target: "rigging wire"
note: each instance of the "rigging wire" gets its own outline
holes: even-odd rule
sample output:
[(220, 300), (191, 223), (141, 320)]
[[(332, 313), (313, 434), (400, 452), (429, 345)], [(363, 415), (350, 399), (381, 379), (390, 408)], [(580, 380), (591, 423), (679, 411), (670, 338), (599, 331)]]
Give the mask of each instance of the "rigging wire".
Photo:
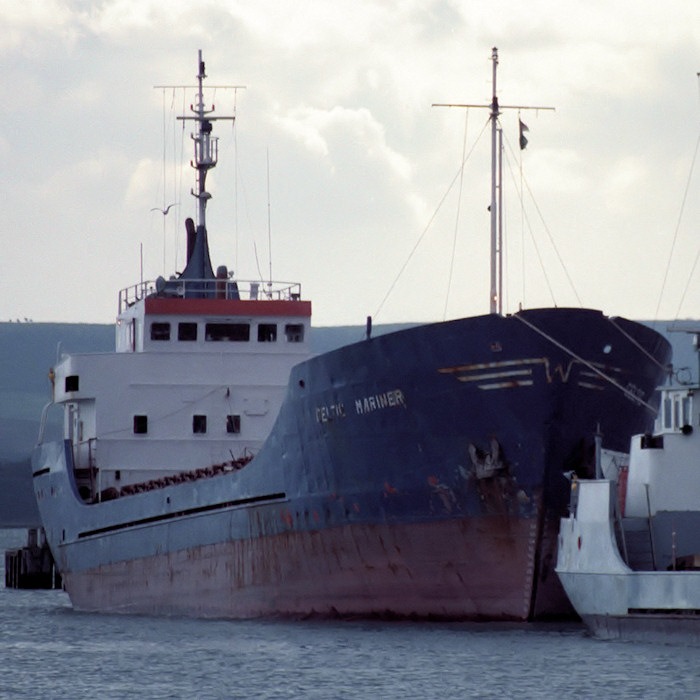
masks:
[(463, 187), (463, 180), (467, 140), (469, 107), (465, 111), (465, 119), (462, 154), (462, 162), (460, 170), (459, 185), (457, 208), (453, 238), (452, 251), (449, 270), (448, 280), (443, 313), (443, 320), (446, 320), (450, 292), (454, 267), (455, 256), (461, 208)]
[[(507, 221), (508, 214), (502, 205), (500, 214), (501, 218), (500, 255), (501, 265), (500, 284), (500, 294), (501, 314), (503, 314), (503, 309), (508, 309), (510, 305), (510, 291), (507, 284), (504, 285), (504, 279), (506, 283), (509, 278), (510, 270), (509, 257), (504, 253), (507, 249), (509, 241), (509, 235)], [(501, 181), (501, 187), (504, 185)]]
[(648, 359), (666, 372), (669, 372), (669, 365), (665, 365), (661, 363), (633, 337), (621, 328), (616, 321), (616, 317), (607, 317), (609, 322), (631, 343), (641, 352), (646, 355)]
[[(173, 137), (174, 145), (173, 147), (175, 160), (174, 165), (177, 175), (177, 190), (175, 194), (175, 199), (179, 206), (182, 203), (183, 171), (182, 163), (184, 151), (185, 133), (185, 121), (183, 118), (180, 131), (180, 150), (178, 154), (175, 138), (175, 128), (173, 131)], [(178, 269), (179, 246), (178, 242), (180, 239), (177, 235), (177, 226), (175, 232), (175, 263), (174, 270)], [(181, 113), (184, 114), (186, 105), (186, 94), (184, 88), (182, 91), (182, 109)], [(175, 88), (173, 91), (173, 105), (175, 97)]]
[[(172, 87), (172, 91), (169, 109), (166, 102), (168, 86), (162, 88), (162, 110), (163, 122), (162, 133), (163, 137), (162, 164), (162, 206), (151, 211), (160, 211), (163, 216), (163, 232), (162, 253), (163, 275), (167, 275), (167, 241), (168, 219), (167, 214), (171, 207), (181, 205), (182, 199), (182, 168), (177, 165), (181, 162), (181, 156), (184, 149), (184, 119), (182, 125), (182, 134), (180, 140), (180, 151), (178, 155), (177, 138), (177, 132), (174, 126), (171, 133), (168, 125), (171, 120), (174, 125), (176, 120), (168, 119), (175, 112), (176, 87)], [(174, 260), (175, 270), (177, 269), (178, 257), (177, 217), (169, 217), (172, 222), (171, 227), (174, 232)], [(172, 195), (168, 193), (169, 185), (167, 172), (172, 169)], [(183, 89), (183, 101), (182, 112), (184, 115), (185, 101), (185, 93)], [(168, 143), (172, 134), (172, 144)]]
[[(667, 282), (674, 251), (677, 241), (682, 218), (686, 203), (694, 170), (700, 144), (700, 132), (699, 132), (685, 188), (670, 250), (654, 317), (654, 321), (658, 320), (660, 307)], [(676, 315), (677, 316), (686, 294), (687, 290), (687, 285), (682, 297)], [(693, 272), (697, 263), (697, 256), (693, 268)], [(692, 271), (688, 281), (689, 283), (693, 273)]]
[[(234, 269), (238, 271), (239, 255), (239, 244), (238, 191), (238, 147), (237, 134), (238, 130), (235, 127), (236, 120), (232, 121), (233, 144), (234, 152), (234, 240)], [(233, 114), (237, 117), (237, 90), (234, 90), (234, 105)]]
[[(178, 211), (180, 211), (181, 199), (178, 192), (178, 174), (177, 163), (180, 162), (177, 157), (176, 121), (171, 118), (173, 143), (172, 148), (172, 196), (168, 198), (178, 207)], [(174, 261), (176, 264), (177, 256), (177, 246), (178, 242), (177, 235), (177, 217), (172, 217), (172, 221), (171, 225), (172, 233), (171, 232), (175, 252)], [(172, 91), (170, 111), (173, 113), (175, 108), (176, 92), (174, 87)]]
[[(561, 267), (577, 300), (579, 306), (583, 306), (580, 298), (575, 286), (557, 246), (554, 238), (546, 222), (527, 180), (524, 176), (521, 170), (521, 175), (525, 188), (531, 199), (537, 213), (540, 221), (546, 233)], [(523, 218), (528, 224), (530, 235), (537, 250), (536, 242), (527, 216), (524, 212), (524, 191), (520, 189), (521, 205), (521, 209), (523, 212)], [(547, 284), (550, 288), (550, 292), (554, 303), (554, 296), (544, 267), (538, 250), (538, 256)], [(513, 153), (513, 147), (506, 136), (506, 143), (511, 154)]]
[[(662, 298), (664, 293), (670, 269), (671, 262), (679, 231), (681, 221), (687, 198), (700, 144), (700, 131), (699, 131), (691, 164), (681, 205), (670, 251), (654, 316), (654, 323), (658, 320)], [(694, 263), (676, 313), (677, 318), (684, 300), (700, 255), (700, 249)], [(698, 98), (700, 102), (700, 72), (697, 74)]]
[(597, 375), (602, 379), (610, 383), (638, 405), (642, 405), (649, 409), (655, 416), (659, 411), (652, 405), (638, 396), (632, 391), (622, 385), (610, 376), (601, 371), (595, 364), (586, 360), (582, 357), (528, 320), (520, 313), (516, 313), (511, 317), (518, 320), (546, 339)]
[[(431, 227), (433, 222), (452, 189), (459, 178), (464, 164), (462, 164), (451, 181), (433, 213), (400, 269), (374, 314), (374, 319), (378, 316), (381, 310), (410, 261), (428, 231)], [(482, 129), (471, 148), (464, 161), (465, 162), (470, 158), (475, 148), (490, 122), (490, 117), (485, 123)]]
[[(523, 195), (520, 190), (518, 194), (521, 204), (521, 214), (523, 218), (523, 227), (527, 227), (535, 252), (538, 261), (553, 304), (556, 308), (556, 302), (555, 297), (543, 259), (528, 216), (525, 211), (523, 203)], [(508, 168), (509, 172), (514, 181), (514, 184), (517, 192), (517, 185), (511, 168)], [(508, 141), (506, 140), (507, 145), (509, 145)], [(508, 164), (511, 161), (507, 160)], [(524, 249), (524, 240), (523, 247)]]
[(675, 318), (678, 318), (690, 285), (694, 275), (698, 262), (700, 259), (700, 248), (699, 248), (689, 275), (675, 315)]
[[(179, 200), (175, 200), (175, 193), (171, 196), (168, 191), (169, 187), (168, 176), (169, 168), (174, 167), (174, 161), (175, 155), (170, 153), (169, 146), (170, 129), (169, 127), (167, 99), (168, 95), (168, 87), (161, 87), (162, 93), (161, 107), (162, 111), (162, 170), (157, 189), (163, 188), (160, 192), (161, 206), (152, 208), (151, 211), (159, 211), (163, 215), (162, 230), (162, 256), (163, 274), (166, 275), (167, 265), (167, 235), (168, 228), (167, 213), (172, 206), (179, 205)], [(169, 112), (172, 114), (175, 96), (175, 89), (173, 89)], [(176, 176), (173, 172), (173, 190), (176, 182)], [(157, 191), (155, 199), (159, 198)]]

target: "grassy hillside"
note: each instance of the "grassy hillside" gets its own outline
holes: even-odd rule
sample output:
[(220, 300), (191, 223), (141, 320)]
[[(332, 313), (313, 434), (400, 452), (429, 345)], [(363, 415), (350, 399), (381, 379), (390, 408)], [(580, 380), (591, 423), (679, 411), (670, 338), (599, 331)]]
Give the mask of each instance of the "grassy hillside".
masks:
[(25, 528), (36, 527), (40, 525), (40, 517), (32, 488), (29, 459), (21, 462), (7, 463), (0, 463), (0, 528)]
[(27, 458), (36, 440), (42, 408), (50, 399), (49, 369), (54, 365), (59, 352), (80, 352), (106, 351), (114, 348), (114, 326), (82, 324), (15, 323), (0, 323), (0, 460), (16, 461)]

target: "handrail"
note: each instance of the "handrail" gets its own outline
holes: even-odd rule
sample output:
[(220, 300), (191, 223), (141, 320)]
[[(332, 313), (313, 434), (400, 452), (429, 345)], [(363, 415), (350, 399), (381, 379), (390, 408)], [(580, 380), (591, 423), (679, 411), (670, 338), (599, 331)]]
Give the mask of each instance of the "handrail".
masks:
[(186, 298), (205, 295), (213, 298), (255, 300), (276, 300), (297, 301), (301, 299), (301, 284), (292, 282), (262, 282), (258, 280), (235, 280), (226, 278), (204, 279), (191, 279), (175, 278), (165, 281), (162, 277), (155, 281), (151, 280), (137, 283), (119, 291), (119, 314), (146, 297)]
[(43, 406), (41, 415), (39, 432), (37, 441), (36, 445), (38, 446), (42, 444), (44, 439), (44, 435), (47, 417), (48, 412), (50, 408), (54, 405), (54, 401), (52, 400)]

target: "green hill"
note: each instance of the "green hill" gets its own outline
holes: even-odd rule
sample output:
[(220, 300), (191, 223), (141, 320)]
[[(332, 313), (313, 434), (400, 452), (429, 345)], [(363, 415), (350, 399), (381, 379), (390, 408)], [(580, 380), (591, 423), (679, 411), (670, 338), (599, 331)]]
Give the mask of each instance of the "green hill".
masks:
[(49, 369), (55, 364), (58, 352), (83, 352), (106, 351), (114, 348), (114, 327), (104, 325), (36, 323), (0, 323), (0, 461), (13, 461), (27, 458), (36, 440), (42, 409), (50, 397), (48, 375)]

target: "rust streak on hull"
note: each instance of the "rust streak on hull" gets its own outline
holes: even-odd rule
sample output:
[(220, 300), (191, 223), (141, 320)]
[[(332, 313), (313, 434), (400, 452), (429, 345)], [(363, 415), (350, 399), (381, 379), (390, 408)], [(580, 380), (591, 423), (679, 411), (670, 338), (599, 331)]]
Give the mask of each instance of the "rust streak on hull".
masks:
[(418, 618), (526, 620), (529, 616), (537, 529), (534, 519), (477, 518), (407, 525), (357, 525), (312, 532), (297, 532), (229, 542), (103, 566), (65, 575), (72, 602), (77, 609), (119, 612), (241, 618), (264, 616), (385, 616)]

